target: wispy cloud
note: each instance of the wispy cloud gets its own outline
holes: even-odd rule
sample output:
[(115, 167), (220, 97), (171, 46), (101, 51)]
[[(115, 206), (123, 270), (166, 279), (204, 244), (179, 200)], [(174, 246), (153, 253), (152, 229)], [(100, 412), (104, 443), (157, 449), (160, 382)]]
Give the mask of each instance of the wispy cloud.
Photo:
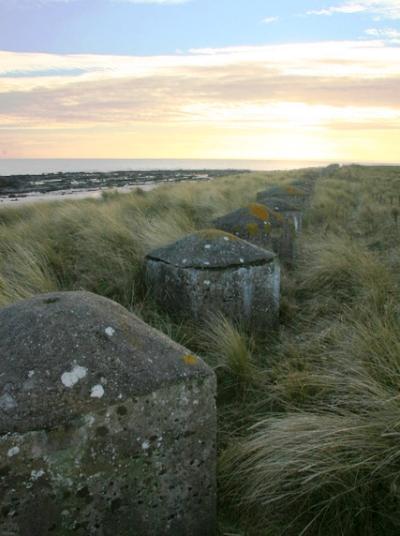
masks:
[[(145, 155), (152, 148), (162, 154), (161, 148), (175, 144), (180, 147), (208, 145), (208, 155), (223, 145), (227, 150), (248, 150), (247, 154), (264, 154), (266, 141), (282, 157), (287, 146), (301, 148), (293, 142), (296, 135), (313, 148), (334, 131), (339, 137), (343, 132), (358, 131), (361, 140), (366, 131), (386, 132), (400, 131), (400, 48), (386, 44), (381, 40), (336, 42), (300, 43), (285, 45), (197, 49), (177, 55), (144, 57), (136, 56), (72, 55), (0, 52), (0, 146), (13, 147), (14, 155), (43, 155), (33, 143), (36, 139), (43, 151), (48, 151), (45, 140), (51, 144), (53, 154), (62, 154), (75, 143), (75, 154), (81, 154), (81, 142), (107, 148), (106, 138), (110, 136), (118, 147), (132, 147), (132, 138)], [(59, 140), (59, 152), (55, 153), (53, 137), (62, 131)], [(20, 146), (16, 132), (20, 133)]]
[(270, 24), (278, 21), (279, 19), (279, 17), (277, 16), (270, 16), (268, 17), (264, 17), (266, 18), (262, 19), (262, 23), (266, 24)]
[[(283, 106), (276, 107), (276, 103), (302, 103), (308, 106), (349, 107), (376, 108), (389, 110), (400, 109), (400, 94), (394, 92), (400, 81), (400, 48), (385, 46), (380, 41), (342, 42), (195, 50), (187, 54), (164, 56), (142, 57), (87, 55), (57, 55), (2, 52), (0, 56), (0, 124), (25, 124), (41, 126), (84, 123), (133, 124), (138, 121), (157, 120), (183, 122), (210, 120), (216, 109), (222, 109), (217, 121), (247, 120), (251, 122), (264, 121), (269, 109), (274, 110), (271, 117), (276, 118), (282, 112), (281, 120), (286, 121)], [(259, 115), (246, 112), (259, 108), (263, 113)], [(330, 116), (322, 113), (321, 122), (326, 122)], [(232, 105), (236, 112), (223, 115)], [(372, 115), (365, 114), (369, 121), (376, 116), (375, 110)], [(367, 93), (363, 95), (362, 87), (367, 88)], [(206, 113), (205, 109), (212, 110), (212, 114)]]
[(311, 10), (306, 13), (310, 15), (320, 15), (329, 16), (340, 13), (345, 14), (368, 13), (380, 18), (391, 19), (395, 20), (400, 18), (400, 4), (399, 0), (347, 0), (336, 5), (329, 6), (329, 7), (317, 10)]
[(325, 8), (318, 10), (311, 10), (307, 12), (307, 14), (314, 15), (319, 15), (330, 16), (336, 13), (344, 13), (349, 14), (358, 13), (366, 11), (366, 7), (360, 4), (350, 2), (350, 3), (337, 6), (333, 6)]

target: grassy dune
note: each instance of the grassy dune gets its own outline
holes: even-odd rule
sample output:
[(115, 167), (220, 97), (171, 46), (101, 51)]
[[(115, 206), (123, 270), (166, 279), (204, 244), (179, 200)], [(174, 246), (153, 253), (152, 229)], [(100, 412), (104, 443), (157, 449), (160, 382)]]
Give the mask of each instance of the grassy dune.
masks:
[(148, 193), (110, 194), (99, 200), (47, 204), (0, 210), (0, 306), (43, 291), (86, 289), (114, 299), (175, 339), (201, 354), (215, 369), (219, 378), (220, 534), (268, 536), (288, 535), (363, 536), (400, 534), (400, 310), (399, 299), (400, 273), (400, 168), (347, 166), (319, 179), (311, 206), (306, 213), (297, 268), (282, 275), (281, 334), (261, 341), (221, 318), (212, 319), (209, 326), (175, 325), (148, 300), (143, 281), (143, 259), (147, 251), (207, 225), (214, 218), (255, 199), (255, 193), (267, 186), (307, 176), (311, 171), (262, 173), (220, 179), (213, 182), (162, 187)]

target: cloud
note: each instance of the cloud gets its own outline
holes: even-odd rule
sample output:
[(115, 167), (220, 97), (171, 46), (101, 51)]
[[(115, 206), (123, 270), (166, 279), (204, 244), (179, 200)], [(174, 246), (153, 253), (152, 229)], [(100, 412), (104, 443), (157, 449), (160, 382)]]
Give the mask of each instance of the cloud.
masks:
[(263, 23), (266, 24), (270, 24), (278, 21), (279, 19), (279, 17), (275, 16), (270, 16), (263, 19), (262, 20)]
[(333, 6), (326, 8), (318, 10), (312, 10), (307, 12), (307, 14), (316, 15), (323, 15), (328, 16), (332, 15), (336, 13), (342, 13), (351, 14), (366, 11), (366, 7), (360, 4), (349, 3), (339, 6)]
[(400, 4), (399, 0), (348, 0), (337, 5), (334, 5), (323, 9), (307, 11), (307, 14), (312, 15), (317, 15), (330, 16), (338, 13), (347, 14), (366, 13), (374, 15), (380, 18), (391, 19), (395, 20), (400, 18)]
[[(175, 55), (142, 57), (138, 56), (72, 55), (0, 52), (0, 139), (6, 140), (4, 132), (12, 132), (13, 155), (48, 155), (46, 147), (52, 147), (53, 154), (66, 154), (62, 148), (56, 153), (55, 144), (59, 132), (64, 132), (71, 155), (74, 141), (77, 154), (83, 154), (79, 144), (84, 132), (101, 133), (101, 146), (106, 148), (107, 131), (119, 148), (123, 141), (114, 132), (125, 133), (125, 147), (131, 147), (132, 141), (143, 150), (141, 154), (157, 153), (175, 142), (177, 151), (190, 144), (209, 144), (207, 155), (214, 152), (219, 143), (229, 148), (228, 140), (236, 140), (235, 150), (248, 147), (248, 154), (262, 154), (266, 142), (280, 154), (284, 155), (284, 140), (291, 138), (290, 147), (295, 146), (294, 136), (320, 144), (326, 133), (356, 131), (363, 137), (368, 131), (385, 132), (400, 131), (400, 48), (377, 40), (365, 40), (199, 49)], [(40, 138), (41, 152), (37, 152), (32, 140)], [(279, 147), (271, 143), (272, 138), (281, 141)], [(17, 130), (20, 134), (21, 145), (18, 150)], [(85, 143), (90, 144), (90, 136), (85, 134)], [(114, 155), (123, 153), (116, 147)], [(144, 139), (151, 145), (145, 149)], [(153, 139), (163, 144), (160, 148)], [(32, 132), (42, 133), (31, 137)]]
[(370, 28), (365, 31), (366, 34), (395, 44), (400, 44), (400, 31), (393, 28), (383, 28), (379, 29), (375, 28)]

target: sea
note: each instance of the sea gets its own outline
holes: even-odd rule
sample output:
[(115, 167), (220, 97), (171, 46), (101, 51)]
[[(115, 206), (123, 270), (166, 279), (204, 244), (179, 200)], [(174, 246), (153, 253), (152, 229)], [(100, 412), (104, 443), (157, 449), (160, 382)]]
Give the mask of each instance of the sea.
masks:
[(180, 170), (189, 169), (193, 170), (212, 169), (226, 169), (263, 171), (274, 170), (283, 170), (326, 166), (332, 162), (323, 161), (266, 160), (222, 159), (0, 159), (0, 176), (21, 175), (29, 175), (66, 172), (99, 172), (157, 170)]

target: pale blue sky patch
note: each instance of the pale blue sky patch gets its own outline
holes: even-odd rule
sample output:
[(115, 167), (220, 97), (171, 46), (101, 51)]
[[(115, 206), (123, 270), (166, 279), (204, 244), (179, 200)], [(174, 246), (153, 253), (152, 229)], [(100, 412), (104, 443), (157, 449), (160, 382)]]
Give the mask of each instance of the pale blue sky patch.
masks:
[(84, 69), (73, 68), (75, 69), (51, 69), (39, 70), (17, 71), (10, 71), (0, 72), (0, 78), (35, 78), (60, 77), (64, 77), (77, 76), (85, 74), (91, 71)]
[(0, 50), (70, 54), (120, 54), (137, 55), (170, 54), (195, 48), (219, 47), (243, 45), (261, 45), (274, 43), (307, 42), (326, 40), (343, 40), (365, 38), (367, 28), (384, 26), (384, 20), (391, 19), (393, 24), (397, 24), (396, 18), (400, 17), (400, 0), (335, 0), (324, 2), (317, 0), (283, 0), (274, 4), (263, 0), (141, 0), (0, 0)]

